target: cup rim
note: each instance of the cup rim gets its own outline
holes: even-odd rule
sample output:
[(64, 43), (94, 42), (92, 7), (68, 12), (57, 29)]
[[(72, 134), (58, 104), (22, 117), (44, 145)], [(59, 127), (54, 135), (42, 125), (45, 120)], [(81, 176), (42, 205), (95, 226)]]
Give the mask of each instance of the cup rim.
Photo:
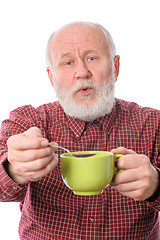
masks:
[[(109, 151), (104, 151), (95, 150), (91, 151), (80, 151), (70, 152), (74, 154), (75, 153), (85, 153), (83, 154), (87, 153), (96, 154), (93, 156), (85, 157), (85, 159), (90, 158), (96, 158), (98, 153), (99, 153), (99, 157), (101, 157), (107, 155), (112, 155), (110, 156), (115, 155), (113, 153)], [(82, 159), (84, 157), (79, 158), (75, 157), (73, 157), (68, 153), (64, 152), (66, 153), (61, 154), (60, 157), (63, 158), (63, 157), (68, 158)]]

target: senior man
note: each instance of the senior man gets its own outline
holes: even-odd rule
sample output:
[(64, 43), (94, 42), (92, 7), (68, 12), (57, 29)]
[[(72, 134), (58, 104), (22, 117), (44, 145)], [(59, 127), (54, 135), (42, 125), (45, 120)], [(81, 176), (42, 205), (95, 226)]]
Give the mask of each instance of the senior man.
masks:
[[(10, 119), (3, 121), (0, 136), (0, 201), (19, 201), (22, 214), (19, 227), (19, 233), (20, 239), (32, 240), (61, 239), (83, 239), (87, 240), (110, 239), (136, 239), (154, 239), (160, 239), (159, 221), (160, 197), (159, 177), (160, 169), (160, 111), (149, 108), (143, 108), (136, 104), (118, 99), (115, 99), (114, 92), (115, 83), (119, 73), (119, 57), (116, 53), (114, 42), (108, 31), (98, 24), (83, 22), (75, 22), (65, 26), (53, 33), (49, 39), (47, 47), (47, 69), (49, 78), (56, 92), (59, 101), (34, 108), (31, 105), (20, 107), (10, 113)], [(59, 156), (64, 150), (48, 147), (49, 142), (53, 142), (67, 148), (71, 151), (90, 150), (100, 150), (123, 154), (118, 160), (117, 167), (125, 170), (115, 176), (110, 186), (106, 188), (102, 194), (90, 196), (76, 196), (63, 182), (61, 176)]]

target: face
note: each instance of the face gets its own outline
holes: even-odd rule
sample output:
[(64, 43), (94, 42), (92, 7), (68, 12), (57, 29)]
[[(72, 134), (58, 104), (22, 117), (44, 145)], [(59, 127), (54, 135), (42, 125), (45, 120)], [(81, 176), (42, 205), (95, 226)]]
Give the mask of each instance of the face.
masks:
[[(97, 118), (97, 113), (95, 117), (97, 110), (97, 105), (104, 105), (104, 99), (108, 94), (113, 96), (109, 97), (111, 104), (110, 104), (113, 108), (114, 94), (114, 90), (115, 74), (113, 64), (108, 46), (107, 40), (102, 31), (93, 25), (79, 24), (78, 25), (74, 24), (63, 28), (63, 29), (56, 33), (52, 40), (50, 50), (51, 61), (53, 70), (50, 69), (49, 75), (61, 104), (65, 112), (71, 116), (79, 118), (83, 120), (91, 120), (92, 117)], [(98, 116), (104, 114), (104, 109), (100, 109)], [(77, 113), (80, 112), (83, 117)], [(88, 112), (94, 112), (91, 114)]]

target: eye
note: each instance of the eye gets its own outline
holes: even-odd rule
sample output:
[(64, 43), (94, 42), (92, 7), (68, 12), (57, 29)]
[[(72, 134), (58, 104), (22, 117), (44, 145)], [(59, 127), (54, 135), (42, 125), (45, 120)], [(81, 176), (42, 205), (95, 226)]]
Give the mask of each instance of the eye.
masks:
[(89, 61), (94, 61), (96, 59), (93, 57), (89, 57)]
[(64, 64), (68, 66), (72, 65), (72, 61), (69, 61)]

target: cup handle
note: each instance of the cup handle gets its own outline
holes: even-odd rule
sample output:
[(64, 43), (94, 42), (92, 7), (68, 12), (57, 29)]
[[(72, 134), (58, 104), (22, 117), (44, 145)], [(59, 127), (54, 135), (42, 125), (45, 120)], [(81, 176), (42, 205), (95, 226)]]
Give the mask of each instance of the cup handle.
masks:
[[(115, 162), (118, 158), (119, 158), (123, 156), (123, 154), (115, 154), (114, 157)], [(124, 169), (117, 169), (116, 171), (115, 169), (114, 175), (115, 175), (120, 172), (124, 171)]]

